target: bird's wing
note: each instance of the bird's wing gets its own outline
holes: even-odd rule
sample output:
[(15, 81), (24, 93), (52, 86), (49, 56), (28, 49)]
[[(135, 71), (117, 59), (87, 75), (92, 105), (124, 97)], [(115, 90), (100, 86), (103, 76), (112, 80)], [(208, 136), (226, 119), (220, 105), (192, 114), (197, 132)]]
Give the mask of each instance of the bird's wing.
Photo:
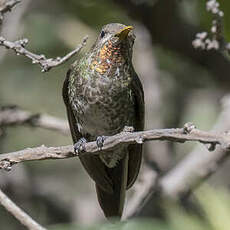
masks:
[[(135, 102), (135, 120), (134, 127), (135, 131), (142, 131), (144, 128), (145, 111), (144, 94), (143, 88), (139, 78), (135, 72), (134, 71), (134, 76), (133, 78), (131, 87), (134, 94)], [(129, 154), (128, 171), (127, 189), (128, 189), (132, 186), (136, 179), (138, 175), (141, 163), (142, 157), (142, 145), (138, 144), (133, 144), (128, 147)]]
[[(84, 167), (92, 179), (105, 191), (109, 193), (113, 193), (113, 187), (112, 182), (107, 173), (104, 165), (100, 159), (97, 155), (82, 155), (84, 156), (79, 156), (81, 162)], [(82, 134), (78, 131), (76, 118), (75, 117), (71, 106), (69, 102), (68, 91), (68, 86), (69, 78), (71, 73), (71, 69), (67, 73), (65, 81), (64, 80), (62, 95), (63, 93), (63, 99), (65, 103), (66, 107), (69, 124), (73, 141), (75, 144), (82, 136)]]
[(71, 133), (74, 143), (82, 137), (82, 136), (78, 130), (77, 127), (75, 118), (73, 113), (72, 110), (71, 106), (69, 102), (68, 91), (68, 84), (71, 71), (71, 69), (69, 69), (66, 75), (66, 77), (63, 85), (62, 94), (64, 102), (66, 107), (68, 120)]

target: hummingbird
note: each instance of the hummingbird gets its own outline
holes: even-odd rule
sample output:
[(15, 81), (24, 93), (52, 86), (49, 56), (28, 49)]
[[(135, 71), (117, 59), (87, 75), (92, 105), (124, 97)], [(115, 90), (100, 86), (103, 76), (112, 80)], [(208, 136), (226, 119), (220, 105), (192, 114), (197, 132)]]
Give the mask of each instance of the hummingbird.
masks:
[[(67, 114), (75, 151), (78, 155), (83, 166), (89, 175), (95, 182), (97, 197), (104, 214), (107, 218), (114, 217), (121, 218), (124, 206), (126, 190), (130, 188), (134, 183), (138, 175), (141, 163), (142, 155), (142, 146), (139, 144), (121, 145), (116, 147), (115, 149), (103, 151), (103, 144), (106, 137), (122, 132), (125, 126), (133, 127), (135, 131), (140, 131), (144, 129), (144, 94), (142, 84), (135, 71), (132, 62), (133, 45), (135, 38), (132, 26), (127, 26), (117, 23), (111, 23), (102, 27), (99, 35), (90, 50), (84, 55), (73, 63), (67, 73), (63, 86), (63, 98), (66, 106)], [(100, 150), (98, 155), (92, 155), (80, 154), (83, 149), (86, 142), (95, 140)]]

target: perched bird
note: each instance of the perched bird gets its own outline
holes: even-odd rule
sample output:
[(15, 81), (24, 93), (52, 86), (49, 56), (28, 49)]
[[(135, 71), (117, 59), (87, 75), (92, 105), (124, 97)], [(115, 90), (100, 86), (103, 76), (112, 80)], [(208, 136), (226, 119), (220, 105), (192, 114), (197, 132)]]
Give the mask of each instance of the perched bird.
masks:
[(75, 149), (79, 154), (80, 161), (90, 176), (95, 182), (97, 195), (99, 203), (106, 217), (122, 217), (126, 189), (129, 189), (135, 181), (139, 172), (142, 155), (142, 146), (137, 144), (127, 145), (129, 146), (121, 145), (114, 149), (109, 151), (100, 151), (99, 155), (81, 155), (80, 152), (83, 148), (86, 141), (97, 141), (98, 147), (102, 147), (105, 136), (113, 135), (122, 131), (126, 125), (134, 127), (135, 131), (143, 130), (144, 126), (144, 95), (142, 85), (132, 65), (132, 54), (135, 37), (132, 26), (127, 26), (116, 23), (112, 23), (104, 26), (90, 51), (73, 63), (67, 74), (63, 87), (63, 96), (67, 111), (68, 118)]

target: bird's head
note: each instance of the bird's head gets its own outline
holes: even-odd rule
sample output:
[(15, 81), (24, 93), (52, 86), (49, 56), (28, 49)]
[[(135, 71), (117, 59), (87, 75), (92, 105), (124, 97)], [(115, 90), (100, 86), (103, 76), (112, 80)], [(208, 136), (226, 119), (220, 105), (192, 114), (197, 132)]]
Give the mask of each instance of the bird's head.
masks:
[(98, 73), (105, 73), (111, 66), (115, 65), (119, 65), (127, 61), (131, 61), (132, 55), (132, 50), (135, 38), (133, 31), (133, 26), (126, 26), (122, 24), (116, 23), (112, 23), (106, 25), (102, 27), (102, 29), (91, 50), (92, 58), (92, 63), (91, 67), (96, 69)]
[(125, 45), (130, 46), (132, 47), (135, 39), (135, 36), (133, 32), (133, 27), (131, 26), (126, 26), (122, 24), (116, 23), (110, 23), (112, 24), (108, 24), (102, 27), (102, 29), (95, 43), (96, 46), (99, 47), (103, 47), (106, 43), (111, 42), (113, 46)]

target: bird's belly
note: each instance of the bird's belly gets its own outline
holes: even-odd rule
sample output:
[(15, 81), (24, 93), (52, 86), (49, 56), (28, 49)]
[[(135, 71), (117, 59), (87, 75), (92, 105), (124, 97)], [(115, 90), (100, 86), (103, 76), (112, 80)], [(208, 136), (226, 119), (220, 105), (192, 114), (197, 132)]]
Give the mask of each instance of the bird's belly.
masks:
[(82, 128), (81, 132), (88, 134), (90, 134), (90, 136), (95, 137), (101, 135), (111, 135), (113, 134), (113, 130), (111, 130), (112, 126), (111, 124), (110, 117), (106, 117), (106, 114), (104, 109), (99, 108), (99, 106), (97, 105), (90, 105), (85, 108), (84, 114), (82, 118), (82, 123), (81, 121)]
[(88, 105), (84, 108), (84, 114), (81, 119), (81, 132), (86, 134), (90, 134), (92, 138), (102, 135), (108, 136), (109, 135), (113, 135), (121, 131), (125, 126), (129, 126), (133, 125), (134, 110), (127, 101), (125, 104), (122, 102), (116, 101), (112, 103), (107, 104), (100, 101), (94, 104)]
[[(85, 84), (81, 83), (82, 78), (76, 80), (75, 85), (72, 85), (69, 89), (69, 93), (75, 117), (77, 121), (77, 127), (82, 136), (86, 137), (88, 141), (95, 141), (98, 136), (110, 136), (121, 132), (125, 126), (134, 126), (135, 114), (134, 96), (128, 84), (116, 82), (104, 82), (101, 80), (96, 81), (86, 80)], [(111, 151), (101, 151), (99, 157), (104, 162), (107, 167), (111, 168), (115, 167), (118, 161), (123, 158), (127, 151), (126, 147), (118, 146), (118, 148)]]
[[(95, 141), (96, 137), (101, 136), (108, 136), (113, 135), (121, 131), (125, 126), (129, 126), (133, 125), (134, 110), (134, 106), (130, 103), (121, 101), (116, 101), (112, 103), (105, 103), (105, 101), (99, 101), (95, 104), (83, 103), (78, 104), (78, 111), (77, 115), (78, 125), (78, 130), (83, 136), (87, 136), (87, 141)], [(99, 156), (102, 161), (107, 167), (111, 168), (115, 167), (118, 161), (123, 158), (127, 151), (124, 147), (119, 147), (111, 151), (102, 151)], [(85, 106), (79, 106), (79, 105), (83, 105)]]
[[(84, 85), (80, 80), (76, 84), (69, 88), (69, 92), (74, 113), (77, 123), (77, 128), (82, 135), (87, 138), (87, 141), (95, 141), (98, 136), (108, 136), (116, 134), (122, 131), (125, 126), (134, 126), (135, 114), (134, 96), (130, 88), (128, 83), (110, 82), (103, 82), (100, 80), (95, 82), (90, 80), (86, 81)], [(123, 158), (127, 151), (126, 147), (118, 146), (118, 148), (111, 151), (101, 151), (99, 157), (104, 162), (107, 167), (111, 168), (115, 167), (118, 161)]]

